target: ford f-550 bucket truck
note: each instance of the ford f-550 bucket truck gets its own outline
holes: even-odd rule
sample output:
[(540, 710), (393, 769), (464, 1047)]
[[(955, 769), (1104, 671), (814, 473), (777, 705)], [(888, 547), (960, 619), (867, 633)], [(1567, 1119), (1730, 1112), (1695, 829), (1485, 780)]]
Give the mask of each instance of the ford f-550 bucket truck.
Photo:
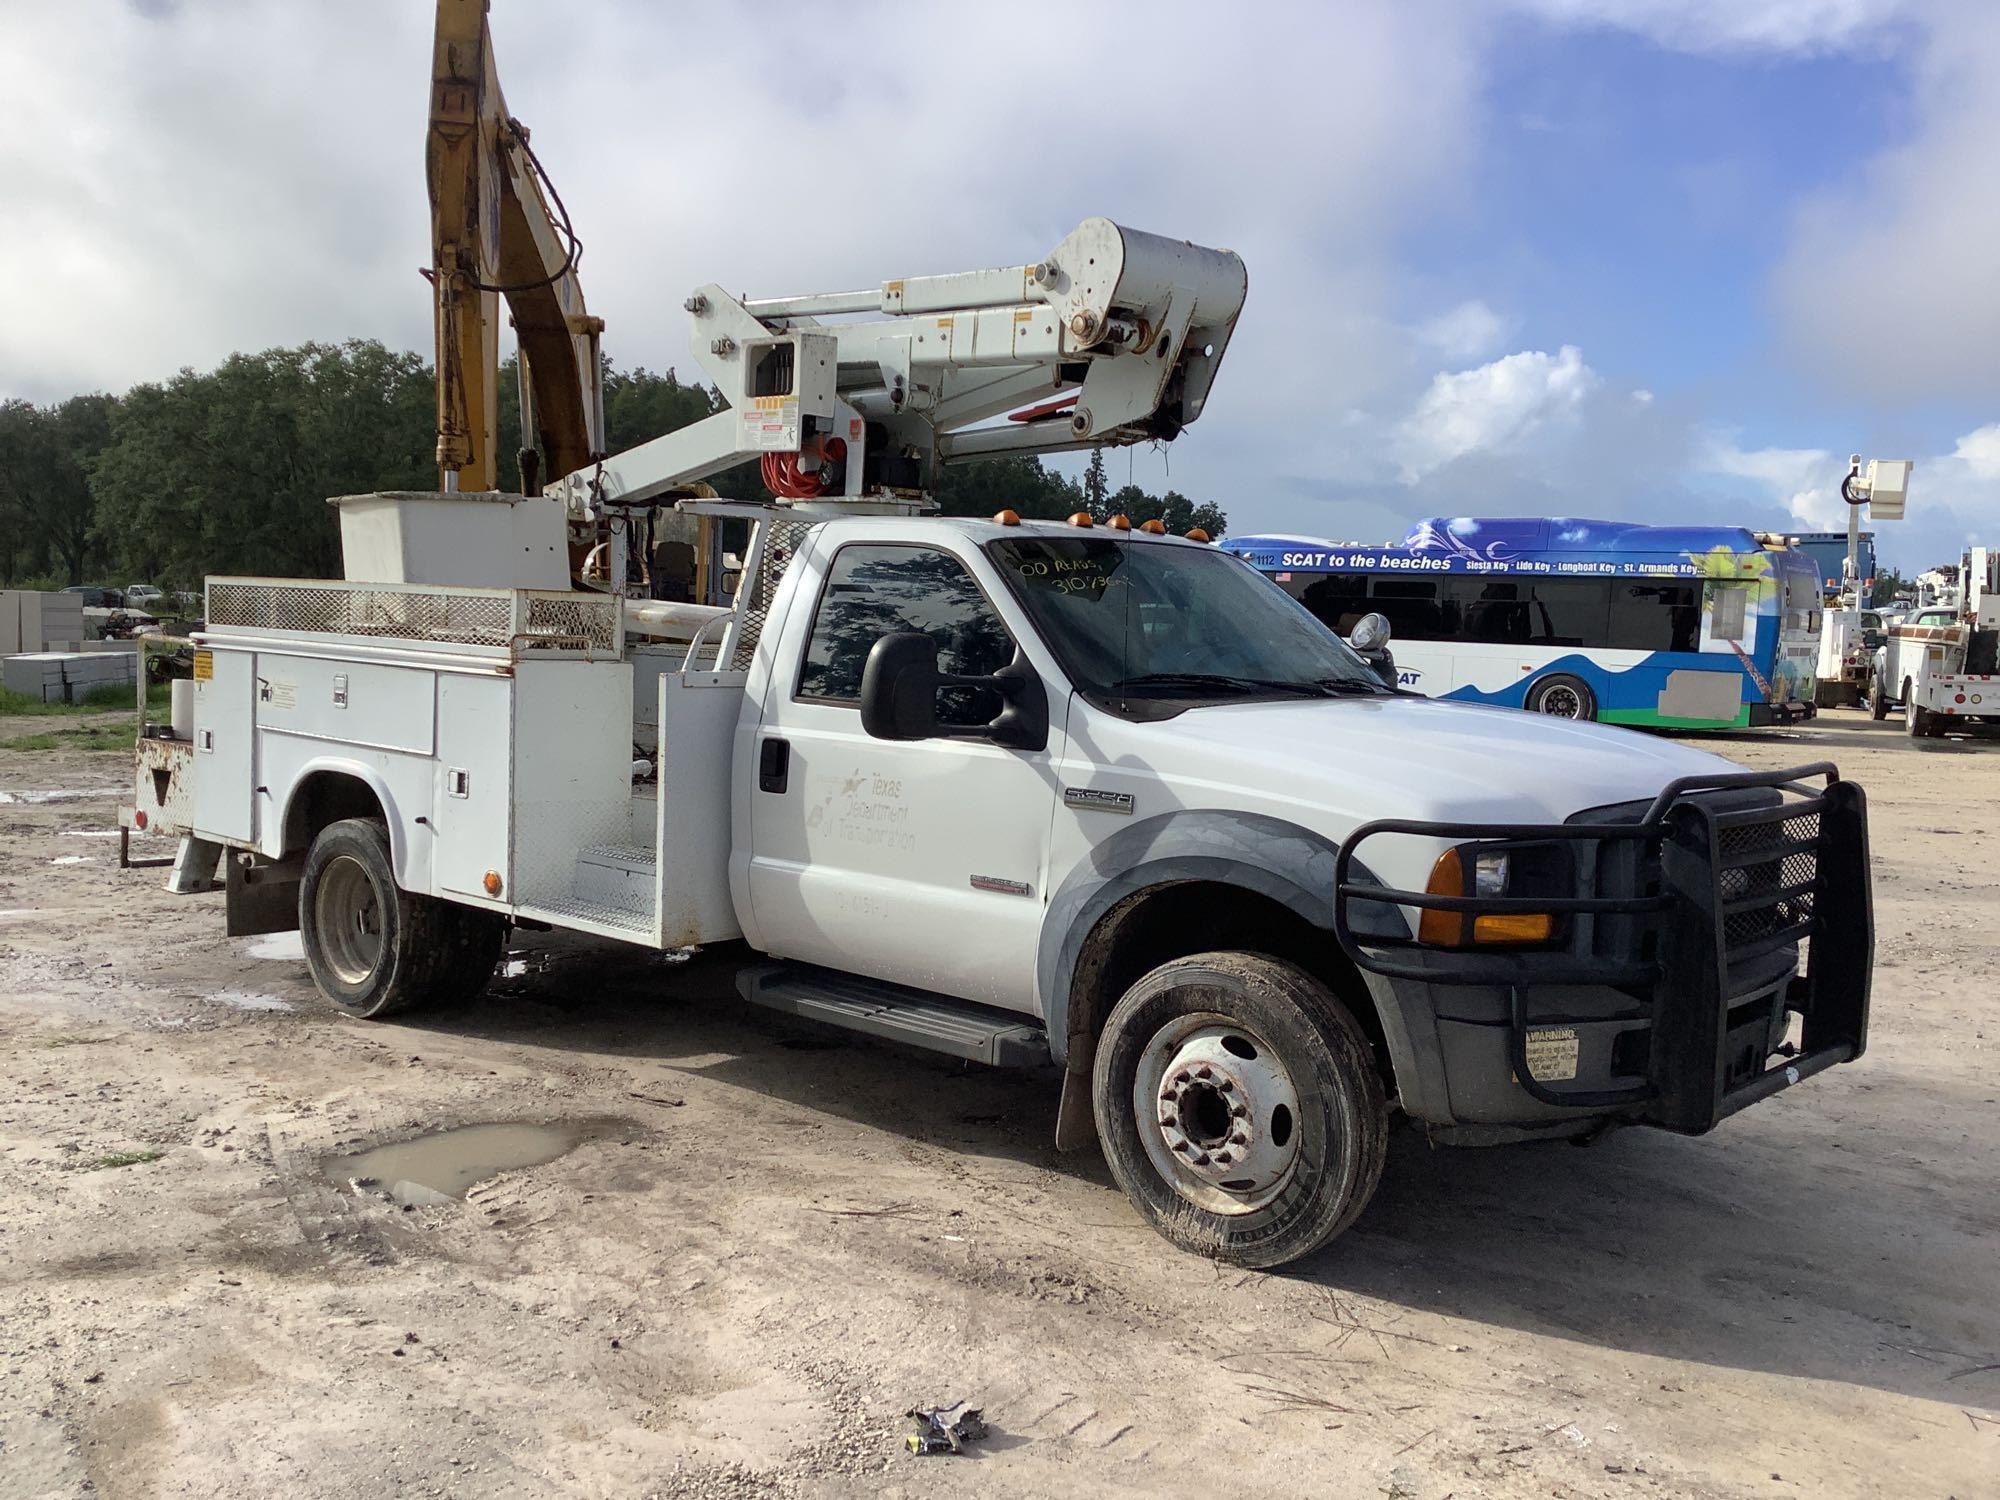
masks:
[[(1133, 1204), (1170, 1241), (1225, 1261), (1269, 1267), (1309, 1252), (1355, 1220), (1378, 1183), (1392, 1114), (1458, 1144), (1575, 1136), (1630, 1122), (1693, 1134), (1864, 1049), (1873, 949), (1864, 796), (1826, 764), (1748, 774), (1705, 752), (1630, 732), (1423, 699), (1387, 687), (1343, 641), (1243, 561), (1152, 524), (948, 519), (913, 514), (912, 479), (938, 460), (1173, 435), (1197, 416), (1245, 295), (1237, 257), (1089, 220), (1038, 263), (832, 294), (746, 302), (710, 285), (690, 296), (692, 352), (729, 401), (709, 422), (563, 476), (545, 497), (472, 492), (341, 499), (345, 580), (209, 579), (191, 722), (151, 733), (129, 818), (182, 837), (172, 886), (199, 890), (222, 868), (232, 933), (298, 927), (320, 992), (362, 1018), (476, 997), (512, 923), (530, 921), (660, 950), (740, 939), (764, 958), (740, 977), (747, 1000), (992, 1065), (1061, 1068), (1060, 1146), (1100, 1145)], [(676, 503), (752, 525), (740, 586), (726, 610), (573, 588), (571, 526), (605, 517), (614, 543), (633, 507), (753, 454), (770, 455), (775, 504)]]

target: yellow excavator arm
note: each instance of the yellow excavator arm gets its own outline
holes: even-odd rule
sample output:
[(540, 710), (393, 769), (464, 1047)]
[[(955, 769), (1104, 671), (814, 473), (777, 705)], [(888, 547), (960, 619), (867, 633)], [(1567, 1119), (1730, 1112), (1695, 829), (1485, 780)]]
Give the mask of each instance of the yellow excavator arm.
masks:
[(539, 494), (544, 480), (570, 474), (605, 456), (600, 357), (601, 320), (588, 315), (576, 270), (581, 249), (561, 202), (529, 145), (529, 131), (507, 113), (495, 70), (485, 0), (438, 0), (426, 164), (431, 209), (437, 378), (437, 458), (441, 490), (490, 490), (499, 487), (497, 402), (500, 302), (505, 300), (518, 340), (522, 402), (521, 490)]

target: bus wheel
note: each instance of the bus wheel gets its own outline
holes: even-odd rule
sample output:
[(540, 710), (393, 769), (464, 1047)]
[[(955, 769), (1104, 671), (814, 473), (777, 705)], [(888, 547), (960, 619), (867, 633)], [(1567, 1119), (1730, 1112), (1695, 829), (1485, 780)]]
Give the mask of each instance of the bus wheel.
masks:
[(1179, 1247), (1228, 1264), (1272, 1268), (1307, 1254), (1345, 1229), (1369, 1202), (1383, 1169), (1388, 1116), (1384, 1092), (1366, 1037), (1348, 1009), (1318, 980), (1290, 964), (1247, 952), (1214, 952), (1172, 961), (1141, 978), (1111, 1011), (1098, 1044), (1092, 1083), (1097, 1131), (1113, 1176), (1151, 1227)]
[(1584, 681), (1566, 674), (1556, 674), (1536, 681), (1528, 696), (1527, 705), (1530, 711), (1564, 719), (1591, 721), (1595, 719), (1597, 708), (1592, 691)]

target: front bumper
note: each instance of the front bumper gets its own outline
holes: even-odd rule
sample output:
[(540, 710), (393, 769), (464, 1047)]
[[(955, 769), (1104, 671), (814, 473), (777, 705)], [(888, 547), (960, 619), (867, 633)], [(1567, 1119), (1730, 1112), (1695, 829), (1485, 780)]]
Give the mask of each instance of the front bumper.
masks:
[[(1637, 818), (1547, 825), (1462, 825), (1388, 820), (1365, 825), (1346, 841), (1336, 862), (1335, 936), (1351, 961), (1404, 991), (1431, 995), (1455, 1120), (1548, 1120), (1607, 1114), (1692, 1134), (1821, 1070), (1860, 1056), (1865, 1047), (1873, 950), (1865, 804), (1861, 789), (1821, 764), (1786, 771), (1685, 778), (1671, 784)], [(1573, 852), (1574, 886), (1567, 896), (1445, 896), (1383, 888), (1356, 870), (1369, 840), (1396, 836), (1457, 843), (1559, 845)], [(1387, 908), (1440, 909), (1474, 916), (1547, 911), (1565, 924), (1562, 943), (1539, 950), (1448, 949), (1422, 944)], [(1359, 930), (1351, 917), (1356, 902), (1371, 908)], [(1798, 1041), (1785, 1041), (1793, 1017), (1800, 1018)]]

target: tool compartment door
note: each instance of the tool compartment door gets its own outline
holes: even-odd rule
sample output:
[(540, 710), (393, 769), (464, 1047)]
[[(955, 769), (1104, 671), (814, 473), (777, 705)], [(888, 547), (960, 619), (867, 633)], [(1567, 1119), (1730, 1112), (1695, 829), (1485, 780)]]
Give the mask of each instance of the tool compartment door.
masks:
[(515, 882), (509, 859), (510, 823), (510, 730), (515, 684), (510, 678), (441, 672), (437, 676), (437, 779), (433, 803), (435, 839), (433, 875), (438, 890), (485, 897), (484, 879), (488, 870), (500, 873), (503, 891), (512, 892)]
[(255, 767), (253, 713), (254, 655), (248, 651), (203, 649), (196, 652), (194, 667), (194, 821), (197, 832), (217, 838), (249, 843), (255, 839)]

